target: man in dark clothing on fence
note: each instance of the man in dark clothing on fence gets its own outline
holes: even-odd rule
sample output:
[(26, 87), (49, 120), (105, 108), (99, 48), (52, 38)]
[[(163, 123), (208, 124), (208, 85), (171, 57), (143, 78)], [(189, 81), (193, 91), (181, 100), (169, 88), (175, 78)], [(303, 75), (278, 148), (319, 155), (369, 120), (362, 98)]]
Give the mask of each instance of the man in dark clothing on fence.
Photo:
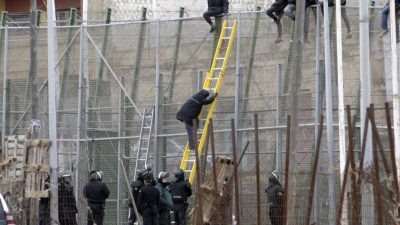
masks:
[[(352, 36), (350, 24), (350, 22), (347, 15), (346, 7), (347, 1), (345, 0), (341, 0), (341, 12), (342, 18), (346, 26), (347, 30), (347, 32), (346, 39), (350, 39)], [(334, 7), (335, 5), (336, 0), (328, 0), (328, 7)], [(321, 10), (323, 14), (324, 13), (323, 2), (320, 2), (321, 6)]]
[(90, 210), (88, 217), (88, 225), (92, 225), (94, 221), (96, 225), (103, 225), (105, 202), (105, 200), (110, 196), (110, 192), (106, 184), (102, 182), (102, 176), (100, 172), (94, 171), (89, 172), (89, 183), (84, 186), (83, 193), (87, 199)]
[[(288, 0), (288, 4), (284, 10), (285, 13), (290, 19), (295, 20), (296, 8), (296, 0)], [(305, 5), (305, 10), (307, 10), (307, 8), (318, 3), (317, 2), (316, 0), (306, 0)]]
[(275, 43), (279, 43), (283, 40), (281, 39), (282, 33), (282, 31), (281, 18), (284, 12), (284, 10), (288, 3), (288, 0), (275, 0), (275, 2), (266, 10), (266, 14), (274, 20), (274, 21), (277, 25), (278, 37), (275, 41)]
[(203, 105), (207, 105), (212, 103), (218, 95), (216, 92), (213, 96), (209, 91), (203, 89), (199, 92), (195, 94), (182, 105), (176, 116), (176, 118), (182, 122), (184, 122), (188, 137), (189, 146), (191, 150), (194, 150), (195, 146), (194, 140), (193, 137), (194, 133), (193, 128), (193, 119), (196, 119), (198, 125), (199, 121), (197, 118), (201, 112)]
[(175, 225), (186, 225), (186, 211), (188, 206), (187, 199), (192, 195), (192, 191), (190, 183), (186, 182), (184, 179), (184, 171), (180, 168), (175, 174), (175, 176), (176, 180), (170, 184), (172, 199), (174, 206), (173, 205), (174, 217)]
[[(390, 4), (389, 0), (385, 6), (382, 11), (382, 15), (381, 24), (382, 31), (380, 32), (379, 37), (381, 37), (385, 35), (389, 32), (388, 25), (389, 13), (390, 7), (389, 2)], [(400, 0), (395, 0), (395, 7), (396, 13), (399, 9), (400, 7)], [(396, 18), (397, 20), (397, 16), (396, 14)]]
[(158, 225), (171, 225), (171, 221), (170, 212), (173, 208), (173, 203), (171, 195), (167, 189), (167, 187), (170, 183), (170, 174), (167, 172), (162, 171), (164, 172), (160, 172), (158, 179), (158, 181), (155, 187), (156, 187), (160, 194), (159, 218)]
[(223, 15), (228, 13), (229, 9), (229, 4), (228, 0), (208, 0), (208, 9), (203, 15), (204, 18), (207, 22), (211, 26), (210, 33), (213, 33), (216, 29), (216, 24), (213, 23), (210, 17), (215, 17), (220, 15), (223, 16)]
[(280, 184), (278, 176), (273, 172), (270, 176), (269, 179), (269, 185), (267, 189), (265, 191), (267, 194), (269, 206), (269, 216), (271, 223), (271, 225), (283, 225), (283, 209), (284, 189)]
[(139, 212), (143, 217), (143, 225), (157, 225), (158, 223), (158, 210), (160, 203), (160, 195), (158, 191), (152, 184), (153, 177), (151, 174), (147, 174), (143, 176), (145, 186), (141, 188), (139, 192), (138, 199), (138, 208)]
[(61, 225), (75, 225), (77, 224), (76, 217), (77, 212), (76, 201), (74, 196), (73, 187), (71, 184), (72, 180), (71, 174), (69, 173), (65, 173), (61, 175), (59, 182), (58, 192), (59, 206), (59, 221)]

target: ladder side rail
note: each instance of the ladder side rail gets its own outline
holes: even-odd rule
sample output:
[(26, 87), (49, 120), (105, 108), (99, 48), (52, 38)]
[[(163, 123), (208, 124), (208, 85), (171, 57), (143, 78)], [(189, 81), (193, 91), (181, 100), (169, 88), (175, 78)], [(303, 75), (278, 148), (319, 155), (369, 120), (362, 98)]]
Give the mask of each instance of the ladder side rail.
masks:
[(144, 111), (142, 115), (142, 120), (141, 124), (140, 135), (139, 139), (138, 148), (136, 156), (135, 164), (134, 175), (134, 180), (136, 180), (136, 174), (138, 170), (138, 165), (139, 159), (141, 148), (141, 142), (143, 133), (144, 125), (146, 114), (146, 109), (144, 109)]
[(148, 144), (146, 152), (146, 158), (145, 165), (147, 165), (148, 156), (150, 145), (150, 138), (151, 140), (153, 126), (154, 116), (155, 107), (153, 107), (151, 113), (150, 121), (150, 125), (148, 137), (147, 142), (148, 140)]

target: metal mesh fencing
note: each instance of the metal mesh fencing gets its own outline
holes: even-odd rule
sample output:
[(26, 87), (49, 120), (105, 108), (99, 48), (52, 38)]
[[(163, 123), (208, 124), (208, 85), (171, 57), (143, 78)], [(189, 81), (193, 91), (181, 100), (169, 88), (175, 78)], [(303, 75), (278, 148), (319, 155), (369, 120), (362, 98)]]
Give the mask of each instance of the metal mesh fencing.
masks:
[[(104, 171), (104, 181), (112, 193), (106, 204), (105, 224), (127, 224), (129, 212), (128, 183), (132, 182), (137, 169), (144, 169), (145, 163), (136, 165), (142, 113), (144, 109), (156, 108), (154, 132), (146, 165), (152, 166), (156, 173), (164, 169), (171, 173), (178, 168), (187, 139), (184, 125), (176, 119), (176, 113), (181, 105), (194, 93), (202, 88), (203, 81), (210, 66), (217, 39), (216, 33), (210, 35), (208, 24), (201, 18), (123, 23), (121, 24), (62, 27), (57, 28), (58, 76), (57, 129), (58, 133), (59, 171), (72, 171), (78, 210), (78, 220), (81, 225), (86, 221), (86, 202), (81, 192), (89, 171), (93, 169)], [(243, 224), (255, 224), (256, 195), (255, 180), (254, 113), (259, 114), (262, 205), (262, 224), (269, 224), (267, 199), (264, 193), (269, 173), (277, 170), (283, 185), (284, 177), (289, 176), (293, 197), (290, 207), (294, 208), (288, 216), (292, 224), (304, 224), (310, 187), (312, 166), (314, 162), (318, 113), (326, 114), (325, 109), (323, 43), (323, 27), (316, 27), (312, 8), (307, 13), (309, 23), (307, 32), (309, 42), (304, 46), (300, 95), (298, 142), (293, 163), (295, 174), (285, 174), (284, 169), (286, 154), (286, 117), (289, 113), (290, 85), (290, 72), (293, 68), (293, 25), (289, 19), (283, 17), (283, 42), (276, 45), (276, 25), (262, 11), (234, 13), (223, 19), (238, 20), (239, 28), (214, 115), (214, 125), (217, 154), (232, 157), (231, 118), (237, 123), (237, 136), (238, 152), (250, 140), (250, 145), (240, 167), (240, 195)], [(8, 43), (8, 55), (1, 48), (2, 56), (8, 57), (8, 69), (4, 72), (4, 63), (0, 65), (4, 82), (7, 82), (5, 93), (6, 105), (0, 104), (6, 116), (2, 123), (6, 128), (6, 135), (11, 133), (26, 134), (31, 124), (29, 68), (29, 28), (8, 28), (2, 44)], [(334, 176), (334, 197), (338, 198), (340, 187), (339, 155), (338, 106), (336, 62), (335, 24), (333, 16), (330, 23), (331, 42), (334, 130), (335, 174), (328, 174), (329, 156), (326, 135), (323, 136), (316, 188), (313, 221), (319, 224), (329, 224), (335, 213), (330, 207), (337, 207), (338, 202), (329, 203), (329, 177)], [(391, 163), (383, 102), (390, 100), (390, 41), (388, 37), (378, 38), (380, 8), (371, 9), (370, 25), (371, 69), (371, 97), (376, 109), (376, 119), (386, 153)], [(350, 22), (351, 38), (344, 23), (343, 30), (344, 90), (345, 104), (352, 105), (352, 114), (358, 115), (356, 135), (356, 160), (358, 164), (361, 146), (360, 98), (358, 8), (347, 7), (346, 13)], [(40, 138), (48, 137), (47, 120), (47, 33), (45, 29), (38, 29), (38, 70), (40, 94), (39, 104), (41, 125)], [(373, 214), (363, 212), (363, 220), (373, 221)], [(374, 204), (369, 197), (362, 203), (364, 208)], [(209, 151), (203, 162), (210, 171)], [(350, 216), (352, 212), (349, 206), (347, 210)], [(316, 43), (320, 44), (318, 52)], [(126, 179), (123, 170), (128, 174)]]

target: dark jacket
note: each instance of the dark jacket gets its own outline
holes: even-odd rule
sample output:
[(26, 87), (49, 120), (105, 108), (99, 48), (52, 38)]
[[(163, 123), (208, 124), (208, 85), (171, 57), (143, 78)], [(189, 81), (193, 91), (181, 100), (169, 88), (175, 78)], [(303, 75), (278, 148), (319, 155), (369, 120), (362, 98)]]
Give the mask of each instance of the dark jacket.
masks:
[(87, 184), (85, 186), (83, 190), (84, 195), (87, 199), (89, 204), (104, 204), (106, 199), (109, 197), (110, 193), (109, 189), (107, 188), (106, 184), (101, 181), (97, 180), (93, 181), (91, 181)]
[(154, 210), (158, 212), (158, 210), (160, 203), (160, 195), (157, 189), (152, 185), (145, 185), (144, 188), (143, 186), (139, 192), (137, 203), (138, 201), (138, 209), (140, 213), (143, 213), (144, 208), (145, 209), (149, 209)]
[[(328, 0), (328, 6), (330, 7), (335, 5), (336, 0)], [(341, 6), (345, 6), (347, 2), (345, 1), (347, 0), (341, 0)]]
[(270, 207), (283, 207), (284, 189), (279, 182), (275, 183), (270, 183), (270, 185), (265, 191), (267, 194), (268, 200)]
[(200, 113), (203, 105), (207, 105), (212, 103), (215, 99), (215, 95), (211, 97), (209, 97), (209, 92), (206, 90), (201, 90), (201, 91), (195, 94), (182, 105), (176, 116), (177, 119), (188, 124), (193, 125), (193, 119), (196, 119)]
[[(310, 5), (317, 4), (317, 1), (315, 0), (306, 0), (306, 7)], [(288, 4), (292, 4), (296, 5), (296, 0), (288, 0)]]
[(288, 0), (275, 0), (277, 1), (273, 2), (272, 6), (279, 8), (283, 8), (286, 7), (287, 3), (288, 5)]
[(73, 215), (77, 213), (76, 202), (74, 195), (73, 188), (71, 185), (66, 184), (63, 182), (61, 182), (58, 188), (59, 208), (59, 217), (62, 218), (68, 218), (68, 216), (72, 214)]
[(187, 182), (182, 180), (177, 180), (170, 184), (172, 200), (174, 204), (181, 204), (186, 203), (188, 196), (189, 198), (192, 194), (192, 189), (190, 183)]

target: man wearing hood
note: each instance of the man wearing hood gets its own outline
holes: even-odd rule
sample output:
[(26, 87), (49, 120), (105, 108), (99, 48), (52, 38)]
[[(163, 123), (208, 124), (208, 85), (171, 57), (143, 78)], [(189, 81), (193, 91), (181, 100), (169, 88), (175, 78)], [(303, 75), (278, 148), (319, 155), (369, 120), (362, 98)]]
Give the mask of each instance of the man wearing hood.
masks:
[(198, 117), (201, 112), (203, 105), (207, 105), (212, 103), (218, 95), (218, 93), (212, 94), (211, 95), (209, 91), (203, 89), (199, 92), (195, 94), (184, 103), (178, 112), (176, 116), (176, 118), (182, 122), (184, 122), (188, 137), (189, 146), (191, 150), (194, 150), (195, 146), (194, 140), (193, 137), (194, 134), (193, 129), (193, 120), (196, 119), (197, 125), (198, 126), (199, 121), (197, 117)]
[(269, 185), (267, 189), (265, 191), (267, 194), (268, 201), (269, 207), (269, 216), (271, 223), (271, 225), (283, 225), (283, 215), (284, 189), (281, 185), (279, 181), (279, 178), (273, 171), (269, 177)]

